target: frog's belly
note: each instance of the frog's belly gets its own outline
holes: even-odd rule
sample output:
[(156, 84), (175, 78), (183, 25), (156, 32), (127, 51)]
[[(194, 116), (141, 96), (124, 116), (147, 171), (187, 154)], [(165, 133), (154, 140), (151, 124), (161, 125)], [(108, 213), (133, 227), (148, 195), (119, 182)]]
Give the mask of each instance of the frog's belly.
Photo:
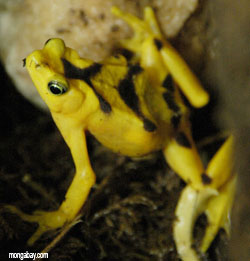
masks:
[(168, 134), (168, 130), (165, 129), (162, 133), (157, 129), (153, 132), (147, 131), (143, 128), (143, 122), (131, 122), (131, 124), (120, 122), (116, 122), (116, 124), (103, 124), (98, 126), (98, 128), (93, 127), (92, 129), (90, 126), (89, 130), (95, 137), (98, 141), (115, 152), (125, 155), (133, 157), (137, 157), (145, 155), (150, 153), (154, 151), (162, 149), (167, 140)]
[(162, 146), (161, 145), (160, 139), (154, 135), (144, 135), (141, 133), (136, 134), (134, 133), (132, 134), (128, 132), (124, 132), (122, 138), (120, 136), (116, 135), (112, 135), (99, 136), (95, 135), (98, 141), (102, 143), (105, 147), (107, 147), (113, 151), (121, 154), (124, 155), (132, 157), (137, 157), (145, 155), (157, 150), (160, 150)]

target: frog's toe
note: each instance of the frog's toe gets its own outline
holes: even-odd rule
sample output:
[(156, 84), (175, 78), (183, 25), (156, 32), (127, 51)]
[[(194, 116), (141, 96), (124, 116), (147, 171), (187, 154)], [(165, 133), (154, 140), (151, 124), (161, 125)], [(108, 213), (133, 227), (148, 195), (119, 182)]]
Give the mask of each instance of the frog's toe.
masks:
[(201, 247), (201, 251), (205, 253), (218, 232), (220, 228), (224, 228), (228, 235), (230, 231), (230, 212), (234, 196), (235, 189), (236, 177), (232, 177), (219, 191), (219, 195), (210, 199), (207, 206), (205, 211), (208, 221), (208, 225), (206, 229), (205, 235), (202, 241)]
[(161, 35), (160, 29), (153, 10), (151, 7), (147, 6), (144, 10), (144, 18), (143, 20), (131, 14), (123, 12), (118, 8), (114, 6), (111, 8), (111, 12), (118, 17), (119, 17), (125, 21), (132, 27), (135, 32), (139, 34), (144, 33), (151, 33), (155, 35)]
[(176, 217), (176, 221), (174, 223), (174, 228), (173, 230), (174, 234), (174, 238), (176, 245), (177, 251), (181, 258), (186, 261), (192, 260), (193, 261), (199, 260), (198, 256), (196, 252), (193, 248), (193, 230), (195, 222), (198, 216), (203, 212), (207, 205), (208, 199), (217, 194), (216, 190), (209, 188), (199, 191), (195, 190), (191, 185), (188, 185), (182, 192), (180, 199), (179, 199), (175, 213)]
[(28, 245), (32, 245), (33, 244), (45, 233), (49, 231), (54, 230), (61, 227), (66, 223), (68, 219), (66, 214), (59, 210), (51, 212), (41, 211), (36, 211), (31, 215), (25, 213), (20, 210), (14, 206), (8, 205), (4, 207), (11, 212), (18, 215), (19, 216), (25, 221), (34, 223), (38, 223), (38, 227), (36, 231), (30, 238), (27, 243)]
[(144, 12), (144, 19), (139, 19), (139, 18), (128, 13), (123, 12), (118, 8), (113, 6), (111, 10), (113, 14), (122, 19), (133, 29), (134, 33), (134, 34), (133, 38), (129, 39), (122, 40), (120, 43), (123, 47), (133, 51), (136, 52), (140, 52), (141, 46), (141, 45), (145, 39), (149, 36), (153, 36), (160, 37), (162, 36), (160, 30), (159, 26), (156, 19), (153, 9), (150, 7), (145, 7)]
[(28, 217), (24, 217), (24, 220), (31, 222), (37, 222), (39, 226), (35, 233), (34, 233), (28, 241), (28, 245), (30, 245), (34, 244), (37, 239), (39, 239), (41, 235), (49, 231), (57, 229), (57, 228), (61, 228), (67, 221), (67, 216), (62, 211), (58, 210), (56, 211), (51, 212), (39, 211), (35, 211), (34, 214)]
[(46, 228), (40, 225), (39, 226), (33, 235), (28, 239), (27, 244), (27, 245), (31, 246), (45, 233), (49, 231), (49, 229), (44, 229)]

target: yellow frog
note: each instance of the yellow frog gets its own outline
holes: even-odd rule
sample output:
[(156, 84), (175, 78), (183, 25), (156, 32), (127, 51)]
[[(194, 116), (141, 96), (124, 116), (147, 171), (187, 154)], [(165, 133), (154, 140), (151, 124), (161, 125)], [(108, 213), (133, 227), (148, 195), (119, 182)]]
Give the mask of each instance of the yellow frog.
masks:
[(95, 183), (95, 175), (90, 164), (86, 142), (85, 132), (88, 131), (105, 146), (118, 153), (133, 157), (138, 157), (146, 155), (154, 151), (161, 150), (170, 166), (187, 184), (182, 194), (176, 209), (176, 220), (174, 224), (174, 237), (179, 255), (184, 260), (198, 260), (198, 255), (192, 248), (192, 237), (193, 227), (196, 219), (203, 211), (207, 214), (209, 223), (201, 247), (201, 251), (205, 252), (217, 233), (219, 228), (227, 226), (227, 217), (231, 205), (235, 180), (232, 175), (232, 138), (228, 139), (211, 161), (206, 170), (204, 169), (191, 135), (188, 109), (181, 100), (180, 90), (194, 107), (202, 107), (208, 103), (209, 97), (187, 65), (172, 46), (166, 41), (161, 33), (153, 11), (150, 7), (146, 7), (144, 13), (144, 20), (122, 12), (114, 6), (111, 12), (127, 22), (135, 32), (133, 38), (125, 40), (120, 43), (123, 51), (99, 63), (80, 58), (77, 52), (65, 46), (64, 42), (59, 39), (49, 39), (45, 44), (42, 50), (33, 51), (26, 59), (26, 67), (39, 93), (48, 106), (55, 122), (71, 151), (76, 169), (74, 178), (59, 209), (52, 212), (37, 211), (32, 215), (25, 214), (13, 207), (9, 207), (12, 211), (17, 213), (25, 220), (39, 223), (39, 228), (27, 243), (32, 244), (46, 231), (61, 227), (75, 218), (88, 196), (90, 189)]

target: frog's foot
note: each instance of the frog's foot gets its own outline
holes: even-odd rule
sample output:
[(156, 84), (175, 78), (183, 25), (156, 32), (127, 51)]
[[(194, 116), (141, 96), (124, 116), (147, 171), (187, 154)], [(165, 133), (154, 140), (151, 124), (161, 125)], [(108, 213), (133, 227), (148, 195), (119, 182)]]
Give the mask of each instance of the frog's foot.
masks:
[(213, 239), (214, 239), (220, 228), (224, 228), (229, 235), (230, 224), (229, 220), (230, 212), (234, 196), (235, 189), (236, 183), (236, 175), (233, 176), (233, 138), (231, 135), (225, 142), (217, 152), (209, 163), (206, 172), (209, 178), (208, 181), (211, 182), (208, 187), (213, 187), (217, 189), (219, 193), (219, 195), (210, 199), (205, 209), (205, 212), (208, 219), (208, 226), (205, 233), (201, 246), (201, 251), (204, 252), (208, 249)]
[(154, 13), (153, 9), (150, 7), (145, 7), (144, 12), (144, 20), (139, 19), (139, 18), (132, 15), (131, 14), (122, 12), (119, 8), (115, 7), (112, 7), (111, 12), (118, 17), (119, 17), (128, 23), (134, 31), (134, 37), (130, 39), (126, 39), (121, 41), (121, 45), (125, 48), (130, 50), (136, 53), (140, 53), (141, 47), (141, 45), (146, 38), (150, 36), (161, 38), (162, 36), (161, 32)]
[(198, 216), (205, 212), (208, 221), (208, 225), (205, 232), (205, 236), (203, 237), (200, 249), (201, 252), (205, 253), (217, 234), (220, 228), (224, 228), (228, 234), (230, 229), (229, 217), (233, 199), (235, 183), (235, 177), (230, 180), (217, 192), (213, 189), (209, 188), (202, 190), (198, 192), (189, 185), (184, 189), (175, 212), (176, 216), (176, 220), (174, 226), (174, 237), (178, 253), (184, 261), (195, 260), (199, 260), (198, 255), (192, 247), (193, 245), (193, 229)]
[(224, 228), (229, 233), (229, 215), (231, 208), (235, 190), (236, 176), (232, 176), (232, 138), (229, 138), (217, 152), (210, 162), (206, 171), (207, 175), (205, 176), (203, 181), (208, 184), (203, 186), (203, 188), (197, 190), (192, 187), (191, 183), (183, 190), (176, 209), (176, 220), (174, 226), (174, 237), (176, 244), (177, 250), (183, 260), (199, 260), (196, 252), (192, 249), (193, 241), (193, 237), (192, 237), (194, 225), (198, 216), (205, 212), (208, 220), (208, 225), (205, 232), (205, 235), (202, 241), (200, 249), (201, 252), (206, 252), (221, 227)]
[(182, 192), (181, 196), (178, 203), (175, 213), (176, 217), (176, 221), (174, 223), (174, 228), (173, 230), (175, 243), (176, 245), (177, 251), (183, 261), (194, 261), (199, 260), (198, 256), (196, 252), (192, 247), (193, 243), (193, 230), (195, 222), (197, 218), (204, 210), (207, 204), (208, 199), (217, 194), (216, 190), (212, 189), (205, 189), (199, 192), (193, 188), (189, 184)]
[(32, 245), (40, 238), (42, 234), (49, 231), (54, 230), (63, 226), (68, 220), (68, 219), (66, 214), (59, 210), (51, 212), (41, 211), (35, 211), (32, 215), (26, 214), (20, 210), (15, 207), (15, 206), (8, 205), (4, 207), (11, 212), (18, 215), (19, 216), (25, 221), (38, 223), (39, 226), (35, 233), (30, 237), (27, 243), (28, 245)]
[(205, 253), (211, 244), (213, 240), (221, 227), (226, 231), (229, 236), (230, 232), (230, 213), (233, 201), (235, 190), (236, 180), (236, 176), (228, 181), (219, 191), (219, 195), (211, 198), (208, 203), (205, 211), (208, 221), (208, 225), (205, 232), (200, 248), (201, 252)]

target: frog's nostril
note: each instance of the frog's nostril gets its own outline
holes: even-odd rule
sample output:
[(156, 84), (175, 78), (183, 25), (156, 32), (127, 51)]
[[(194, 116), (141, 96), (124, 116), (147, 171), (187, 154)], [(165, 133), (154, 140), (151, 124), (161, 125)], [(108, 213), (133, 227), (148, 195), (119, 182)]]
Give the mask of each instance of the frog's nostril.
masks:
[(51, 40), (53, 39), (51, 38), (50, 38), (45, 42), (44, 46), (48, 44), (47, 43)]
[(25, 58), (21, 61), (23, 61), (23, 67), (27, 66), (26, 65), (26, 58)]

